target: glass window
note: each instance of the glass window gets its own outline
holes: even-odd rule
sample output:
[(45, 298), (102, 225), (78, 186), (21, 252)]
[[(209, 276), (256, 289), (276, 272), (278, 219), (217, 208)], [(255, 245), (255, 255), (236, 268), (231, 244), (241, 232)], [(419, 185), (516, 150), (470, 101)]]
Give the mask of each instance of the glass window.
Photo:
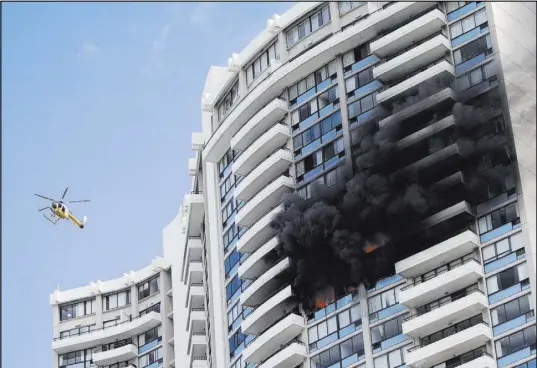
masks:
[(463, 33), (462, 26), (462, 22), (457, 22), (451, 26), (451, 37), (452, 39), (457, 37), (461, 35)]
[(287, 46), (290, 47), (323, 25), (328, 23), (330, 19), (330, 15), (329, 6), (324, 6), (323, 8), (317, 11), (310, 16), (305, 19), (300, 23), (296, 26), (287, 31), (286, 37), (287, 41)]

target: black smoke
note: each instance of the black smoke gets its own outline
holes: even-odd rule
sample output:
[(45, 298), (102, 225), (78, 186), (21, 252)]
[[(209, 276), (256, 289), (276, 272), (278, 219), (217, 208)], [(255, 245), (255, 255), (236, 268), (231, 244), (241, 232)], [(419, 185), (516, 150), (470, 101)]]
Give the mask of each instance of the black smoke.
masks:
[[(483, 194), (483, 188), (495, 185), (501, 190), (505, 176), (510, 169), (505, 135), (496, 111), (492, 108), (484, 108), (456, 103), (444, 113), (434, 113), (430, 121), (413, 124), (412, 120), (380, 127), (378, 118), (360, 126), (352, 137), (360, 137), (353, 143), (354, 175), (332, 187), (313, 186), (311, 198), (305, 199), (294, 193), (284, 200), (284, 210), (271, 222), (282, 244), (277, 251), (280, 256), (288, 256), (291, 260), (292, 268), (289, 275), (295, 294), (307, 312), (315, 310), (315, 297), (332, 287), (337, 297), (363, 282), (367, 287), (374, 285), (378, 279), (394, 273), (395, 262), (421, 250), (426, 244), (409, 235), (423, 233), (422, 220), (462, 200), (485, 199), (489, 194)], [(428, 138), (406, 147), (397, 146), (400, 140), (425, 126), (429, 126), (451, 115), (455, 123), (434, 133)], [(432, 154), (439, 155), (450, 150), (456, 150), (454, 154), (445, 159), (438, 155), (440, 162), (428, 166), (424, 159)], [(440, 185), (441, 180), (460, 171), (462, 180), (449, 185)], [(417, 169), (412, 167), (416, 161), (425, 162)], [(491, 156), (489, 161), (482, 158)]]

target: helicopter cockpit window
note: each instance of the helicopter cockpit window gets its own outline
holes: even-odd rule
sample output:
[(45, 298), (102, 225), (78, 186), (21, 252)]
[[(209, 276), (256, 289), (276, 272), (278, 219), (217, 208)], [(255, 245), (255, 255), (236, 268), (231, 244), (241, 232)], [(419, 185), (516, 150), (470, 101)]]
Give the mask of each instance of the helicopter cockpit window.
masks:
[(52, 203), (52, 207), (55, 208), (56, 208), (56, 203)]

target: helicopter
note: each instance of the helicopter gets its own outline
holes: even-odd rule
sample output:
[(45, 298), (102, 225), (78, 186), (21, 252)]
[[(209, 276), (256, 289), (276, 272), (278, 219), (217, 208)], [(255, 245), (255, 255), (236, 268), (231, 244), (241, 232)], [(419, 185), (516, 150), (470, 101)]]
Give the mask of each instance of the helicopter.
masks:
[[(69, 220), (81, 229), (84, 228), (87, 221), (87, 217), (85, 215), (82, 220), (80, 220), (74, 216), (70, 210), (66, 207), (64, 200), (66, 194), (69, 188), (67, 187), (64, 192), (60, 200), (53, 199), (39, 194), (34, 195), (52, 202), (50, 206), (44, 207), (37, 211), (40, 212), (49, 209), (51, 213), (50, 217), (43, 214), (46, 219), (55, 224), (61, 219)], [(67, 201), (67, 203), (73, 203), (90, 202), (90, 200), (77, 200), (73, 201)]]

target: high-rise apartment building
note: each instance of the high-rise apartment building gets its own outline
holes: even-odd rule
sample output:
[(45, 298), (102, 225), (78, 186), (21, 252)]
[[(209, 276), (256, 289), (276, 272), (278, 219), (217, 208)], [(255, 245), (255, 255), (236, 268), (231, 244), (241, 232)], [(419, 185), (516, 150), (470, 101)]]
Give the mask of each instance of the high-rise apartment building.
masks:
[(52, 344), (53, 356), (52, 368), (67, 367), (71, 368), (92, 367), (114, 368), (161, 367), (174, 367), (174, 350), (172, 296), (170, 265), (161, 257), (156, 257), (148, 266), (143, 269), (126, 273), (120, 278), (102, 282), (98, 281), (86, 286), (64, 291), (55, 291), (50, 297), (53, 313), (53, 340)]
[[(210, 67), (202, 95), (202, 132), (192, 134), (192, 149), (197, 153), (189, 162), (192, 193), (185, 195), (180, 213), (164, 230), (164, 258), (171, 269), (172, 288), (166, 294), (173, 310), (173, 332), (162, 339), (173, 337), (174, 354), (166, 353), (163, 366), (228, 368), (335, 368), (452, 367), (475, 368), (536, 368), (535, 280), (536, 116), (536, 7), (534, 2), (423, 2), (316, 2), (296, 4), (284, 14), (269, 18), (266, 28), (240, 54), (233, 54), (226, 67)], [(370, 285), (339, 293), (324, 293), (317, 310), (305, 312), (290, 277), (300, 266), (282, 248), (282, 240), (270, 222), (284, 209), (283, 198), (293, 192), (314, 202), (316, 183), (329, 187), (338, 186), (361, 170), (354, 160), (364, 152), (363, 127), (368, 125), (382, 132), (395, 128), (396, 172), (412, 173), (420, 184), (435, 191), (441, 200), (429, 206), (417, 232), (411, 233), (400, 243), (409, 248), (394, 266), (395, 272)], [(469, 115), (486, 127), (471, 145), (476, 150), (493, 141), (495, 150), (468, 157), (468, 140), (459, 140), (458, 102), (473, 108)], [(87, 295), (74, 293), (69, 298), (57, 298), (60, 310), (66, 303), (81, 300)], [(55, 321), (55, 338), (70, 327)], [(146, 274), (134, 283), (145, 282)], [(475, 183), (476, 172), (483, 179)]]
[[(190, 163), (191, 172), (203, 185), (205, 232), (201, 235), (203, 291), (207, 294), (205, 335), (206, 359), (195, 360), (204, 367), (397, 367), (405, 364), (411, 367), (518, 367), (535, 366), (535, 325), (534, 320), (535, 274), (535, 3), (433, 2), (318, 2), (297, 4), (284, 14), (271, 17), (266, 28), (241, 53), (232, 55), (227, 67), (211, 67), (202, 96), (202, 132), (192, 137), (197, 155)], [(354, 163), (360, 144), (360, 126), (374, 119), (378, 128), (400, 126), (396, 143), (402, 168), (413, 171), (447, 198), (422, 220), (424, 237), (415, 236), (421, 246), (418, 252), (396, 262), (395, 274), (366, 289), (363, 285), (348, 295), (336, 295), (332, 303), (306, 316), (286, 275), (293, 266), (292, 259), (277, 251), (281, 240), (269, 223), (281, 209), (284, 196), (294, 191), (308, 199), (312, 194), (312, 182), (332, 186), (358, 171)], [(455, 103), (490, 108), (486, 119), (493, 128), (488, 134), (506, 133), (508, 145), (503, 154), (483, 155), (472, 169), (501, 166), (504, 179), (500, 185), (490, 183), (485, 195), (473, 197), (463, 190), (473, 172), (458, 167), (464, 154), (462, 145), (452, 138), (457, 124), (452, 112)], [(185, 237), (197, 247), (197, 228), (193, 238)]]

